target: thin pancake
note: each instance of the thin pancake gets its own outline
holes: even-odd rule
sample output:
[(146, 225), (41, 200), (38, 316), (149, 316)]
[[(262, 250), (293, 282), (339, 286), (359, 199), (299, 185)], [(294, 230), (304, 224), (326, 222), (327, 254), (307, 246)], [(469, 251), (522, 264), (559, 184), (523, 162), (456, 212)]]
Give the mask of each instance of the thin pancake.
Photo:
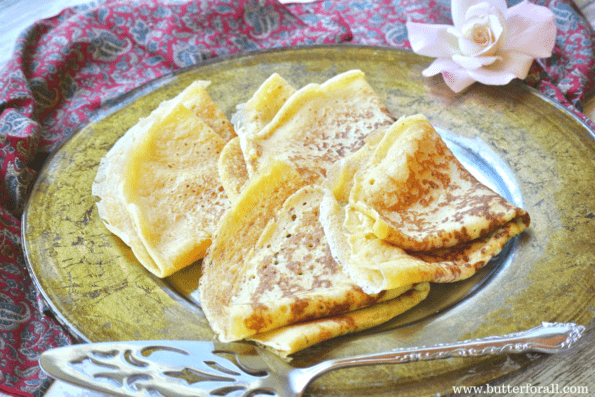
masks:
[(373, 229), (376, 236), (406, 250), (424, 251), (455, 246), (487, 234), (514, 219), (526, 215), (524, 210), (515, 206), (476, 180), (457, 160), (424, 115), (400, 118), (386, 133), (366, 165), (355, 174), (350, 201), (357, 209), (376, 220)]
[(273, 162), (262, 169), (260, 173), (249, 181), (238, 198), (218, 222), (212, 244), (203, 261), (203, 271), (199, 284), (199, 300), (211, 327), (217, 334), (221, 335), (227, 332), (226, 328), (227, 310), (233, 298), (232, 291), (244, 269), (244, 261), (258, 240), (268, 220), (271, 219), (287, 198), (306, 183), (293, 168), (285, 163), (279, 161)]
[(204, 122), (182, 104), (178, 104), (167, 115), (152, 125), (135, 143), (122, 171), (123, 195), (126, 208), (133, 221), (136, 232), (153, 261), (144, 265), (159, 277), (165, 277), (203, 257), (210, 243), (217, 219), (229, 208), (229, 202), (220, 183), (217, 166), (218, 157), (225, 144), (224, 140)]
[(234, 136), (233, 128), (223, 113), (217, 107), (206, 91), (211, 82), (198, 80), (192, 83), (174, 98), (164, 101), (146, 118), (142, 118), (120, 138), (102, 159), (92, 186), (92, 194), (100, 199), (96, 204), (99, 216), (103, 219), (105, 226), (131, 248), (137, 259), (149, 269), (158, 269), (137, 233), (132, 219), (127, 210), (123, 194), (124, 182), (122, 178), (122, 170), (136, 142), (159, 121), (166, 117), (177, 106), (181, 104), (193, 110), (195, 115), (206, 117), (206, 123), (224, 139)]
[(270, 77), (266, 79), (247, 102), (237, 106), (237, 111), (232, 117), (232, 122), (239, 136), (253, 136), (259, 132), (270, 122), (285, 103), (297, 90), (277, 73), (273, 73)]
[(415, 284), (412, 288), (396, 298), (351, 312), (305, 322), (284, 327), (250, 337), (250, 339), (274, 351), (282, 357), (286, 357), (291, 354), (332, 338), (368, 329), (383, 324), (410, 309), (427, 297), (430, 287), (428, 283)]
[(239, 137), (235, 137), (226, 144), (219, 158), (218, 164), (218, 168), (221, 181), (227, 195), (231, 202), (235, 202), (238, 198), (244, 185), (245, 185), (249, 178), (248, 172), (241, 148)]
[[(366, 145), (355, 154), (336, 164), (325, 184), (329, 191), (325, 196), (321, 205), (321, 220), (334, 257), (344, 270), (368, 293), (374, 293), (382, 290), (425, 281), (438, 282), (450, 282), (468, 278), (500, 252), (508, 241), (528, 227), (530, 218), (525, 211), (512, 205), (476, 181), (440, 143), (441, 139), (424, 117), (417, 116), (399, 121), (385, 132), (383, 139)], [(369, 203), (381, 203), (380, 198), (367, 196), (372, 192), (382, 196), (389, 203), (415, 203), (417, 212), (425, 214), (440, 213), (445, 202), (439, 195), (450, 197), (450, 216), (458, 220), (459, 230), (446, 223), (451, 228), (442, 233), (443, 218), (427, 216), (422, 220), (428, 232), (415, 240), (406, 237), (404, 247), (380, 237), (378, 231), (382, 212), (370, 207)], [(410, 171), (409, 166), (417, 160), (424, 166), (421, 182), (411, 177), (421, 174)], [(469, 235), (474, 228), (481, 228), (481, 233), (471, 240), (456, 238)], [(378, 153), (387, 153), (387, 141), (399, 155), (381, 157)], [(482, 216), (487, 216), (490, 224), (497, 224), (495, 228), (482, 227)], [(417, 248), (431, 247), (425, 250), (412, 251), (412, 240)], [(481, 201), (480, 196), (486, 201), (483, 206), (468, 205)], [(386, 195), (384, 190), (375, 190), (383, 185), (392, 195)], [(462, 191), (471, 198), (458, 197)], [(402, 152), (406, 147), (414, 149), (407, 153)], [(500, 211), (500, 208), (512, 208), (512, 211)], [(441, 248), (436, 248), (438, 242), (445, 242)], [(429, 161), (433, 157), (438, 157), (439, 161)], [(394, 132), (402, 134), (395, 139)], [(406, 145), (413, 141), (419, 145)], [(410, 220), (413, 216), (409, 215), (404, 220)], [(383, 159), (391, 159), (384, 164)], [(397, 190), (392, 184), (402, 189)], [(453, 185), (441, 182), (448, 181)]]
[(253, 173), (262, 165), (273, 159), (281, 159), (293, 165), (308, 183), (319, 183), (326, 175), (328, 167), (339, 159), (356, 151), (364, 144), (365, 137), (372, 131), (382, 125), (391, 124), (393, 120), (381, 100), (366, 81), (364, 73), (356, 69), (336, 76), (322, 84), (309, 84), (291, 95), (267, 125), (254, 133), (241, 133), (240, 138), (249, 173)]
[(322, 188), (310, 185), (302, 188), (289, 197), (266, 226), (249, 256), (245, 259), (242, 272), (231, 292), (233, 297), (225, 311), (227, 318), (218, 319), (224, 330), (220, 338), (224, 340), (235, 340), (288, 325), (352, 311), (394, 298), (404, 293), (410, 286), (371, 295), (365, 294), (341, 269), (332, 257), (319, 218), (319, 204), (323, 196)]
[(373, 232), (374, 220), (350, 206), (341, 207), (332, 194), (326, 194), (321, 205), (321, 218), (333, 256), (347, 274), (367, 293), (377, 293), (383, 290), (397, 288), (402, 286), (426, 281), (441, 283), (463, 280), (473, 275), (501, 251), (508, 241), (528, 227), (528, 218), (522, 217), (516, 218), (494, 231), (480, 238), (453, 247), (424, 252), (415, 252), (407, 251), (375, 236)]
[[(264, 126), (270, 122), (289, 97), (297, 90), (279, 75), (274, 73), (263, 83), (246, 103), (237, 106), (237, 111), (231, 118), (238, 135), (243, 136), (250, 136), (259, 132)], [(221, 155), (219, 162), (219, 170), (222, 182), (230, 200), (235, 201), (249, 178), (250, 174), (245, 161), (240, 139), (237, 137), (229, 141)]]

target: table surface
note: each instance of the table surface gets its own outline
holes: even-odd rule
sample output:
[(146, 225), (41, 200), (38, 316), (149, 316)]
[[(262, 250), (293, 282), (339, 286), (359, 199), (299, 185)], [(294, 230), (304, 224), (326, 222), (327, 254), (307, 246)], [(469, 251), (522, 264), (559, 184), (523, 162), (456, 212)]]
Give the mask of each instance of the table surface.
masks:
[[(510, 388), (529, 385), (538, 386), (558, 385), (560, 391), (565, 386), (572, 387), (589, 386), (588, 395), (595, 395), (595, 368), (592, 364), (595, 356), (595, 324), (589, 324), (584, 336), (574, 348), (572, 354), (551, 355), (525, 370), (516, 372), (511, 376), (493, 383), (493, 387), (500, 386), (502, 391)], [(0, 0), (0, 69), (10, 59), (15, 41), (18, 35), (33, 22), (38, 19), (50, 17), (58, 13), (65, 7), (88, 2), (84, 0)], [(85, 391), (71, 387), (61, 382), (55, 382), (46, 397), (68, 396), (75, 397), (98, 397), (103, 395), (98, 393)], [(595, 28), (595, 0), (574, 0), (589, 21)], [(595, 121), (595, 95), (585, 101), (584, 113)], [(522, 397), (530, 394), (524, 393), (517, 393), (513, 391), (502, 395)], [(566, 395), (581, 396), (577, 393), (570, 394)]]

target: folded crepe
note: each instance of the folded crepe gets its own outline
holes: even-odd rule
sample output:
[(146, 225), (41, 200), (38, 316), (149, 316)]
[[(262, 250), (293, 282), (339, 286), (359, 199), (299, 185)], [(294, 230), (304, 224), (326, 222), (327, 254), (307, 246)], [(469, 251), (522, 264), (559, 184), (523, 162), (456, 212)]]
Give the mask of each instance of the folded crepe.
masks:
[(321, 85), (309, 84), (298, 91), (282, 77), (275, 73), (265, 80), (246, 103), (239, 104), (231, 120), (239, 137), (228, 143), (218, 164), (222, 182), (230, 199), (234, 200), (245, 183), (262, 165), (273, 159), (281, 159), (293, 165), (309, 183), (320, 182), (326, 174), (328, 167), (340, 158), (353, 152), (363, 145), (365, 140), (378, 126), (391, 124), (393, 120), (380, 99), (366, 81), (364, 73), (357, 69), (336, 76)]
[(235, 202), (238, 198), (244, 186), (249, 178), (248, 172), (241, 147), (239, 137), (235, 137), (226, 144), (221, 153), (218, 162), (218, 170), (221, 182), (227, 196), (231, 202)]
[(377, 137), (353, 155), (336, 164), (325, 183), (329, 190), (321, 203), (321, 219), (333, 256), (347, 274), (367, 293), (376, 293), (383, 290), (426, 281), (435, 282), (450, 282), (468, 278), (498, 254), (507, 242), (529, 226), (529, 215), (477, 181), (458, 161), (425, 117), (418, 115), (400, 119), (384, 132), (381, 139)]
[(395, 298), (353, 311), (294, 324), (249, 337), (249, 339), (275, 352), (285, 359), (288, 355), (333, 338), (369, 329), (383, 324), (414, 307), (426, 298), (430, 289), (430, 284), (426, 282), (414, 285), (403, 293)]
[[(239, 136), (252, 136), (256, 134), (270, 122), (290, 96), (297, 90), (278, 74), (274, 73), (260, 86), (249, 100), (245, 103), (237, 105), (237, 110), (232, 117), (232, 122), (235, 130)], [(219, 173), (226, 193), (232, 202), (236, 200), (251, 174), (248, 169), (245, 160), (241, 142), (239, 137), (234, 137), (225, 147), (219, 159)]]
[(232, 125), (212, 101), (205, 89), (210, 82), (196, 81), (174, 98), (164, 102), (147, 117), (142, 119), (121, 137), (101, 161), (91, 192), (100, 199), (97, 203), (98, 212), (108, 229), (130, 246), (139, 262), (158, 277), (165, 277), (197, 260), (203, 256), (209, 244), (216, 220), (230, 205), (220, 183), (217, 166), (218, 157), (227, 140), (235, 136)]
[(179, 103), (184, 105), (211, 128), (215, 132), (219, 135), (227, 142), (237, 136), (232, 124), (227, 118), (224, 113), (211, 98), (206, 90), (211, 83), (208, 81), (197, 80), (191, 84), (173, 99), (166, 101), (160, 105), (158, 109), (164, 107), (164, 111), (169, 110)]
[[(404, 286), (372, 295), (364, 293), (341, 269), (332, 257), (319, 219), (319, 204), (324, 194), (322, 187), (310, 185), (299, 187), (305, 183), (297, 172), (282, 162), (274, 162), (265, 173), (253, 177), (231, 209), (222, 219), (217, 236), (204, 262), (203, 276), (200, 281), (199, 293), (202, 306), (209, 323), (223, 342), (249, 338), (275, 350), (284, 356), (323, 340), (383, 323), (413, 306), (426, 297), (429, 285)], [(286, 192), (285, 200), (279, 192)], [(232, 235), (236, 236), (234, 241), (228, 240)], [(385, 306), (376, 306), (385, 301)], [(271, 191), (275, 197), (268, 197)]]
[(266, 79), (247, 102), (242, 104), (237, 105), (237, 110), (231, 118), (235, 130), (239, 136), (250, 137), (260, 132), (275, 116), (288, 99), (296, 92), (295, 88), (277, 73), (274, 73)]
[(227, 311), (233, 299), (232, 290), (242, 275), (244, 261), (259, 238), (268, 220), (272, 218), (276, 212), (290, 195), (306, 184), (292, 167), (282, 162), (272, 162), (261, 170), (258, 177), (251, 179), (249, 184), (243, 189), (240, 196), (218, 222), (212, 243), (203, 261), (201, 277), (199, 281), (199, 300), (211, 327), (223, 340), (227, 340), (224, 320), (228, 318)]
[[(292, 93), (293, 87), (276, 75), (268, 80), (240, 110), (233, 118), (240, 140), (249, 175), (256, 173), (260, 167), (274, 159), (280, 159), (293, 165), (308, 183), (319, 183), (325, 178), (328, 167), (339, 159), (356, 151), (364, 144), (365, 137), (377, 128), (383, 125), (392, 124), (393, 120), (382, 101), (366, 81), (364, 73), (358, 70), (353, 70), (338, 75), (321, 84), (310, 84)], [(282, 95), (274, 95), (278, 90)]]

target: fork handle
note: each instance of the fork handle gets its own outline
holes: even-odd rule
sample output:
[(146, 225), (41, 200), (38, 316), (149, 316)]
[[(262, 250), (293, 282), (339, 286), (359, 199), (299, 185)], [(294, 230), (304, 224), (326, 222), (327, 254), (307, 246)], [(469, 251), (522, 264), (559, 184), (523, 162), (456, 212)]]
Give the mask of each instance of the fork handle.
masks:
[(405, 363), (407, 362), (432, 360), (455, 357), (474, 357), (513, 353), (537, 352), (544, 353), (556, 353), (567, 349), (581, 337), (585, 327), (571, 323), (544, 323), (540, 326), (521, 332), (500, 336), (492, 336), (480, 339), (469, 340), (448, 344), (439, 344), (427, 347), (401, 348), (381, 353), (375, 353), (342, 359), (331, 360), (319, 368), (319, 375), (330, 370), (352, 366)]

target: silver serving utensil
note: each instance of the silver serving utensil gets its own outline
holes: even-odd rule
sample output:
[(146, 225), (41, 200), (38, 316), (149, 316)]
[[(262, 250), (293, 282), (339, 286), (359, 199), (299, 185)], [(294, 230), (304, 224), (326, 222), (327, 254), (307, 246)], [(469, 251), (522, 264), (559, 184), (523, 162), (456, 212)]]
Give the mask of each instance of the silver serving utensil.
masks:
[(581, 337), (585, 327), (570, 323), (545, 323), (530, 330), (502, 336), (496, 336), (447, 344), (440, 344), (428, 347), (400, 348), (384, 352), (325, 361), (308, 368), (295, 368), (271, 352), (245, 343), (222, 343), (198, 341), (148, 341), (114, 342), (74, 345), (50, 350), (42, 353), (39, 361), (42, 369), (53, 377), (81, 387), (116, 396), (164, 396), (169, 397), (224, 396), (229, 394), (247, 396), (263, 395), (286, 396), (301, 396), (307, 385), (314, 379), (331, 370), (356, 366), (383, 364), (392, 364), (457, 357), (468, 357), (527, 352), (554, 353), (565, 351)]

